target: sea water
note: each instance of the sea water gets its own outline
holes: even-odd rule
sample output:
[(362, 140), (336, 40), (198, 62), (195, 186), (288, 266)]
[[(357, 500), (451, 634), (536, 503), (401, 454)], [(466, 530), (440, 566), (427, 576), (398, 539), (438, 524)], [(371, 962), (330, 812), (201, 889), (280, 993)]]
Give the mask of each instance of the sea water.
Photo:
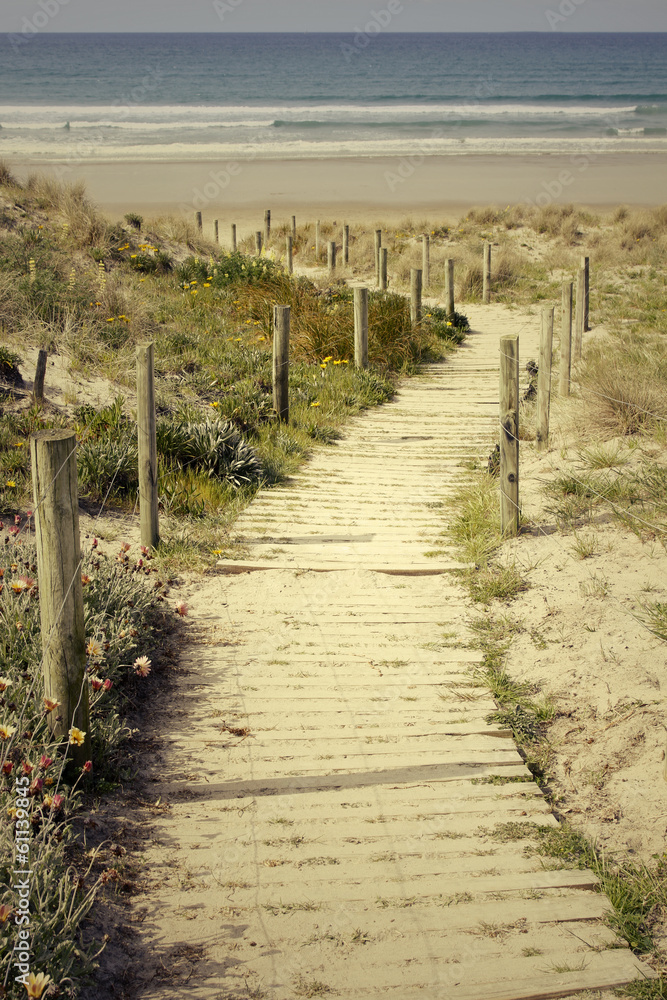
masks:
[(667, 151), (667, 34), (570, 34), (546, 32), (514, 34), (108, 34), (68, 34), (0, 35), (0, 156), (50, 160), (215, 160), (248, 157), (274, 158), (424, 154), (472, 154), (652, 152)]

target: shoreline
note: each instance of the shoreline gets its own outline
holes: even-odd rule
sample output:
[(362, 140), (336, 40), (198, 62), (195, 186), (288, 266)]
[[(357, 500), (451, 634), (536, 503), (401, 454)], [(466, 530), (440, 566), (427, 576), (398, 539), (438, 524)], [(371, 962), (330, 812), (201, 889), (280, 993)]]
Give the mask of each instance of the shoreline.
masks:
[(198, 211), (223, 223), (254, 224), (268, 206), (275, 212), (276, 223), (294, 214), (311, 218), (336, 218), (343, 211), (351, 222), (378, 216), (391, 223), (415, 214), (433, 219), (464, 213), (474, 206), (524, 204), (546, 205), (574, 203), (598, 212), (624, 205), (637, 208), (654, 206), (667, 202), (664, 178), (667, 171), (667, 154), (586, 154), (577, 155), (443, 156), (276, 160), (170, 161), (107, 161), (67, 163), (7, 159), (7, 165), (22, 181), (31, 173), (43, 173), (67, 182), (85, 181), (88, 196), (109, 216), (120, 216), (132, 210), (148, 217), (169, 214), (185, 216)]

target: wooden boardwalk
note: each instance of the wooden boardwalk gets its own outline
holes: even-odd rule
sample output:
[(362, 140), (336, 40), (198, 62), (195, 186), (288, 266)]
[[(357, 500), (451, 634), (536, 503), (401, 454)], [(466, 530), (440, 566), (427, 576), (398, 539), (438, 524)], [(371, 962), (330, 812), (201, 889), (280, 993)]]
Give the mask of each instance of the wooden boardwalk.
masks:
[[(466, 457), (486, 455), (497, 436), (498, 332), (475, 333), (452, 359), (406, 384), (394, 402), (357, 418), (340, 444), (321, 450), (290, 485), (260, 494), (237, 523), (236, 534), (247, 546), (243, 560), (222, 565), (220, 575), (204, 586), (205, 620), (226, 642), (197, 647), (189, 656), (178, 713), (169, 715), (170, 746), (155, 767), (156, 791), (171, 803), (170, 812), (153, 823), (157, 842), (146, 854), (158, 887), (139, 937), (151, 950), (137, 985), (137, 998), (266, 998), (272, 1000), (317, 996), (411, 1000), (529, 1000), (610, 988), (649, 973), (603, 923), (610, 907), (589, 871), (545, 868), (539, 858), (525, 854), (527, 840), (507, 839), (519, 823), (557, 825), (506, 730), (485, 721), (495, 704), (469, 673), (480, 657), (467, 647), (466, 599), (451, 573), (457, 555), (437, 545), (437, 506), (457, 486)], [(538, 317), (522, 333), (522, 359), (536, 355)]]

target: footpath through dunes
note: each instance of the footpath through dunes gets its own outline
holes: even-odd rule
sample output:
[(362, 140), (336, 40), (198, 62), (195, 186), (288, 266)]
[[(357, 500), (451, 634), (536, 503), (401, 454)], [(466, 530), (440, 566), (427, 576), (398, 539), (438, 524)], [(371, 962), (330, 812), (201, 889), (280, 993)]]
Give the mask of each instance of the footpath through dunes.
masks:
[[(152, 839), (144, 851), (152, 887), (135, 905), (125, 980), (137, 1000), (337, 997), (409, 1000), (529, 1000), (613, 987), (650, 974), (604, 923), (611, 907), (588, 870), (548, 869), (518, 841), (503, 836), (509, 823), (557, 824), (506, 730), (486, 720), (495, 703), (469, 672), (480, 657), (468, 648), (466, 596), (450, 571), (458, 565), (455, 554), (438, 545), (435, 509), (458, 483), (467, 457), (486, 455), (497, 437), (499, 334), (521, 331), (521, 362), (536, 355), (539, 319), (496, 308), (470, 310), (475, 332), (454, 356), (404, 384), (394, 402), (358, 417), (338, 445), (320, 450), (289, 486), (261, 493), (237, 522), (236, 535), (245, 546), (244, 560), (227, 561), (191, 602), (195, 618), (209, 630), (210, 641), (187, 650), (177, 691), (163, 712), (143, 774), (164, 813), (144, 815)], [(108, 982), (109, 995), (120, 995), (121, 986)]]

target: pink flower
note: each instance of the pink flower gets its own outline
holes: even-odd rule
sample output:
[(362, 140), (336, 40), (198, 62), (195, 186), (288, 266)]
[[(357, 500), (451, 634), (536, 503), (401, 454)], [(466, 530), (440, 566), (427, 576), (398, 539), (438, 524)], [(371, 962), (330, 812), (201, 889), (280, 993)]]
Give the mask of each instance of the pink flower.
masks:
[(22, 767), (24, 774), (29, 776), (32, 772), (34, 767), (31, 763), (27, 761), (22, 761)]
[(188, 606), (184, 603), (180, 603), (182, 604), (177, 605), (175, 609), (178, 614), (183, 617), (188, 614)]
[(20, 530), (18, 527), (10, 527), (8, 530), (10, 535), (14, 536), (18, 535)]
[(52, 805), (52, 809), (55, 811), (59, 810), (62, 806), (65, 800), (63, 795), (57, 794), (53, 796)]
[(97, 538), (95, 537), (92, 542), (91, 548), (96, 549), (99, 543)]
[(46, 770), (50, 766), (53, 761), (54, 760), (46, 755), (42, 755), (40, 759), (40, 768)]
[(29, 792), (33, 795), (40, 791), (41, 791), (44, 783), (42, 778), (34, 778), (29, 787)]
[(105, 679), (103, 683), (103, 687), (107, 692), (111, 690), (113, 686), (113, 682), (109, 679)]
[(86, 761), (82, 767), (82, 772), (85, 773), (90, 773), (92, 770), (92, 761), (88, 760), (90, 761)]
[(17, 514), (14, 517), (14, 521), (15, 525), (20, 525), (21, 521), (21, 516)]
[(149, 555), (149, 551), (147, 547), (145, 546), (140, 546), (140, 550), (143, 556), (147, 556)]
[(97, 691), (101, 689), (103, 685), (102, 681), (99, 677), (93, 676), (90, 680), (93, 691)]
[(2, 766), (2, 773), (6, 775), (10, 774), (13, 768), (13, 762), (7, 760)]

